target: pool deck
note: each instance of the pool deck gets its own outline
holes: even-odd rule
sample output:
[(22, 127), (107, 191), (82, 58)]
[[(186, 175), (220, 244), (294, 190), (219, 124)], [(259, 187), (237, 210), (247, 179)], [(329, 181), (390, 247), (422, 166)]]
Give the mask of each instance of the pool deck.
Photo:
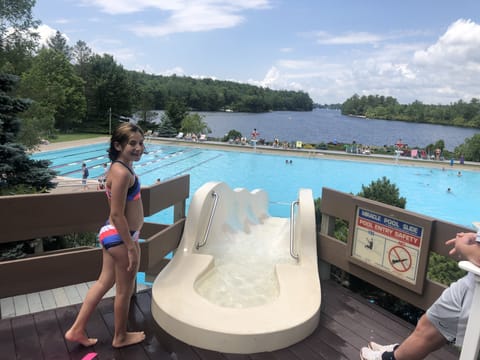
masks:
[[(113, 330), (113, 297), (104, 298), (95, 310), (87, 326), (87, 335), (100, 339), (95, 346), (88, 348), (65, 341), (63, 335), (73, 321), (79, 310), (79, 305), (69, 305), (29, 314), (8, 318), (0, 319), (0, 359), (31, 359), (44, 360), (59, 359), (80, 360), (95, 354), (95, 359), (135, 359), (230, 360), (309, 360), (313, 359), (326, 360), (343, 360), (358, 359), (360, 348), (370, 341), (385, 343), (399, 342), (412, 331), (413, 326), (330, 280), (322, 282), (322, 304), (319, 325), (310, 336), (296, 344), (276, 351), (251, 354), (227, 354), (194, 347), (172, 337), (156, 324), (151, 313), (151, 289), (141, 290), (133, 297), (130, 309), (129, 324), (132, 330), (144, 330), (147, 336), (143, 343), (116, 350), (111, 345)], [(451, 346), (447, 345), (425, 358), (429, 360), (451, 360), (458, 359), (458, 351)]]
[[(439, 161), (435, 160), (415, 159), (409, 157), (375, 154), (366, 155), (362, 154), (354, 154), (340, 151), (309, 149), (276, 148), (271, 146), (266, 146), (258, 145), (254, 147), (250, 145), (243, 145), (212, 141), (192, 141), (173, 138), (168, 138), (148, 137), (146, 141), (148, 147), (148, 143), (205, 148), (229, 151), (254, 152), (261, 154), (265, 154), (280, 155), (288, 157), (301, 157), (321, 159), (333, 159), (368, 162), (378, 162), (392, 165), (396, 164), (450, 169), (454, 169), (458, 171), (465, 170), (480, 171), (480, 163), (466, 161), (463, 165), (456, 161), (452, 167), (448, 160)], [(49, 151), (88, 145), (105, 142), (109, 142), (109, 137), (102, 136), (102, 137), (73, 141), (53, 143), (46, 145), (40, 145), (39, 151)]]

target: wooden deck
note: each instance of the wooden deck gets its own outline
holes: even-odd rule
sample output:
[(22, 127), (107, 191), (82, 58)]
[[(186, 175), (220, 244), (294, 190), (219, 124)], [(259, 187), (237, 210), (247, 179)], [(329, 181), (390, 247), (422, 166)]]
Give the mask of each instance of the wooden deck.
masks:
[[(86, 296), (88, 289), (94, 284), (94, 280), (89, 282), (83, 283), (32, 293), (5, 298), (0, 299), (0, 318), (9, 318), (43, 311), (82, 303)], [(115, 286), (105, 294), (104, 298), (115, 297)], [(149, 288), (150, 286), (138, 283), (137, 286), (137, 291), (141, 291)]]
[[(413, 326), (331, 281), (322, 281), (322, 308), (319, 325), (313, 334), (299, 343), (288, 348), (272, 352), (245, 355), (218, 353), (190, 346), (170, 336), (157, 326), (151, 315), (151, 290), (140, 291), (133, 299), (130, 314), (130, 325), (133, 330), (145, 330), (147, 337), (143, 343), (118, 350), (111, 348), (113, 325), (113, 298), (104, 298), (88, 324), (87, 332), (90, 336), (99, 338), (98, 344), (91, 348), (85, 348), (79, 345), (65, 342), (63, 334), (73, 321), (80, 305), (72, 305), (0, 320), (0, 359), (17, 359), (80, 360), (91, 352), (98, 353), (96, 360), (111, 359), (192, 359), (215, 360), (225, 359), (238, 360), (250, 359), (255, 360), (319, 359), (332, 360), (343, 359), (347, 360), (359, 359), (359, 349), (371, 340), (383, 343), (399, 342), (412, 331)], [(458, 352), (452, 346), (446, 346), (426, 359), (451, 360), (459, 358)]]

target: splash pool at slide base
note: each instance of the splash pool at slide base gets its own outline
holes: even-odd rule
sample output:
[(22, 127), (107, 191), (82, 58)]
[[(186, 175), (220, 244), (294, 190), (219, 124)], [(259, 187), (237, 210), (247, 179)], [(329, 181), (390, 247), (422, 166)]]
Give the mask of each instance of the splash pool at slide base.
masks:
[(268, 213), (268, 194), (260, 190), (249, 192), (244, 189), (231, 189), (223, 182), (209, 182), (198, 189), (191, 201), (181, 242), (173, 258), (155, 280), (152, 289), (152, 314), (158, 325), (175, 337), (189, 344), (206, 349), (230, 353), (251, 353), (271, 351), (290, 346), (311, 334), (318, 325), (320, 312), (321, 294), (317, 263), (314, 204), (311, 189), (300, 189), (298, 199), (292, 206), (292, 215), (290, 219), (270, 217)]

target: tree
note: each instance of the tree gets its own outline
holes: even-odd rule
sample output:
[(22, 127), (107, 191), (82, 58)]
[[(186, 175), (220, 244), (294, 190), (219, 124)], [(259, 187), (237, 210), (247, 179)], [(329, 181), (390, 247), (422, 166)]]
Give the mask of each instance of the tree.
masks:
[(472, 138), (467, 138), (463, 144), (455, 148), (454, 153), (459, 158), (463, 153), (465, 160), (479, 162), (480, 160), (480, 134), (475, 134)]
[(157, 129), (159, 136), (164, 137), (175, 137), (177, 134), (177, 130), (173, 125), (171, 121), (166, 115), (167, 114), (163, 114), (161, 118), (161, 120), (160, 124)]
[(40, 22), (33, 19), (32, 10), (36, 0), (1, 0), (0, 5), (0, 72), (8, 72), (19, 75), (29, 66), (30, 54), (36, 49), (39, 36), (36, 30)]
[(183, 120), (181, 124), (181, 130), (186, 133), (199, 134), (211, 133), (211, 129), (209, 128), (207, 123), (203, 121), (204, 116), (199, 115), (197, 112), (193, 114), (188, 114)]
[(85, 79), (87, 74), (88, 69), (88, 65), (93, 55), (92, 51), (87, 45), (84, 41), (79, 40), (72, 49), (72, 59), (78, 74), (83, 79)]
[(87, 64), (90, 60), (93, 55), (93, 51), (91, 49), (84, 41), (80, 40), (79, 39), (72, 49), (72, 59), (74, 63), (75, 64), (81, 66)]
[(133, 109), (138, 119), (138, 123), (144, 130), (154, 130), (157, 126), (154, 120), (158, 115), (158, 113), (152, 109), (155, 109), (155, 98), (153, 84), (140, 74), (139, 73), (129, 72), (128, 75), (132, 90), (132, 95)]
[(16, 115), (28, 109), (29, 101), (24, 99), (16, 99), (9, 96), (8, 93), (12, 92), (19, 80), (17, 76), (6, 74), (0, 74), (0, 144), (12, 143), (16, 141), (16, 137), (20, 129), (20, 120)]
[(22, 122), (19, 134), (18, 135), (18, 141), (28, 149), (31, 150), (35, 149), (42, 140), (43, 139), (50, 139), (54, 137), (55, 131), (55, 111), (51, 108), (44, 106), (38, 102), (32, 102), (28, 109), (23, 112), (22, 117)]
[(187, 108), (184, 102), (180, 101), (171, 101), (166, 105), (165, 115), (173, 127), (178, 131), (181, 129), (181, 125), (183, 120), (188, 114)]
[(25, 151), (25, 147), (15, 142), (20, 129), (18, 115), (28, 108), (29, 101), (24, 99), (14, 98), (10, 95), (14, 90), (19, 78), (15, 76), (6, 74), (0, 74), (0, 176), (0, 195), (12, 194), (36, 191), (53, 188), (56, 185), (51, 181), (55, 175), (54, 171), (48, 168), (50, 162), (43, 160), (33, 160), (29, 158)]
[(84, 128), (97, 131), (109, 129), (109, 113), (114, 121), (112, 125), (115, 126), (121, 116), (131, 116), (132, 112), (132, 87), (126, 72), (121, 65), (117, 64), (111, 55), (104, 54), (103, 56), (95, 55), (91, 57), (88, 63), (87, 70), (83, 79), (85, 82), (85, 95), (87, 103), (87, 109), (86, 118), (84, 122)]
[(67, 39), (63, 36), (61, 32), (57, 30), (54, 36), (53, 36), (48, 39), (47, 40), (47, 44), (50, 49), (54, 50), (63, 54), (68, 60), (69, 62), (72, 58), (72, 51), (71, 47), (67, 45)]
[[(30, 113), (26, 119), (38, 118), (41, 116), (49, 116), (53, 115), (55, 123), (55, 127), (63, 131), (67, 131), (79, 125), (83, 119), (85, 114), (86, 108), (85, 98), (83, 88), (84, 82), (75, 72), (73, 65), (68, 60), (63, 53), (51, 49), (43, 48), (35, 58), (31, 68), (27, 72), (23, 74), (20, 89), (20, 95), (33, 99), (37, 103), (36, 108), (39, 112), (34, 114)], [(49, 125), (46, 129), (36, 129), (40, 136), (44, 136), (45, 131), (52, 131)], [(47, 119), (43, 118), (41, 123), (50, 124), (51, 122)]]
[(232, 129), (226, 134), (222, 140), (222, 141), (226, 142), (230, 140), (230, 139), (234, 140), (236, 139), (240, 139), (242, 138), (242, 134), (238, 130)]

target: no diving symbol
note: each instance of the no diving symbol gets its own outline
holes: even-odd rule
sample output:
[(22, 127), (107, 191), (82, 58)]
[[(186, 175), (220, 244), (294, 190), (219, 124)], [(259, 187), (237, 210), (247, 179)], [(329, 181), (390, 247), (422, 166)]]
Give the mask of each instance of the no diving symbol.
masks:
[(411, 268), (412, 264), (412, 260), (411, 255), (407, 249), (403, 247), (399, 246), (393, 246), (389, 251), (388, 256), (390, 264), (396, 271), (402, 272), (406, 272)]

